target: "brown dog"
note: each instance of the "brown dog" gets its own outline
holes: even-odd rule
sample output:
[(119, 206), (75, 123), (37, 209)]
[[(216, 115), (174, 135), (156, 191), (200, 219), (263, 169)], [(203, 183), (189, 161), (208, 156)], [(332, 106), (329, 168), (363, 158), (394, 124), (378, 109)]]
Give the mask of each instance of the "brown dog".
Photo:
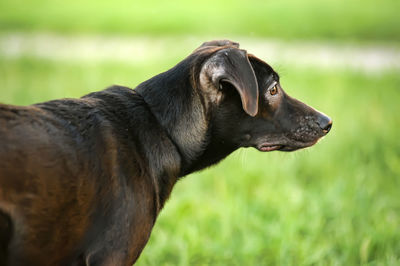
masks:
[(311, 146), (329, 131), (332, 123), (328, 117), (285, 94), (280, 85), (278, 76), (268, 64), (238, 48), (238, 44), (228, 41), (215, 41), (205, 43), (175, 67), (140, 84), (135, 90), (117, 86), (76, 99), (55, 100), (26, 107), (0, 105), (0, 265), (130, 265), (135, 262), (146, 243), (156, 219), (177, 180), (181, 177), (216, 163), (240, 147), (254, 147), (262, 151), (282, 150), (289, 151)]

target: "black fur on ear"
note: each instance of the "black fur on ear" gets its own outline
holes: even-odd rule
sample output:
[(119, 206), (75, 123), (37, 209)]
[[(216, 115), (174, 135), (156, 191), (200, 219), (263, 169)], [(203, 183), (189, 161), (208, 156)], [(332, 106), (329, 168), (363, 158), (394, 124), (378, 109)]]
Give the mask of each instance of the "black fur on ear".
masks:
[(226, 82), (233, 85), (240, 95), (243, 109), (248, 115), (255, 116), (258, 111), (258, 98), (259, 96), (258, 85), (254, 71), (248, 59), (246, 51), (235, 48), (226, 48), (218, 51), (206, 61), (203, 68), (216, 89), (220, 88), (221, 82)]

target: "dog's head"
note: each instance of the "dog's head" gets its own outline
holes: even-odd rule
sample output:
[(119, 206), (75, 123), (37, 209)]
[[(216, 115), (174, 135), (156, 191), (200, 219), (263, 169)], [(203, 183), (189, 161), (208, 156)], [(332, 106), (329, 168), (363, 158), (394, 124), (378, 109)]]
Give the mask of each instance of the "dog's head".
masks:
[(228, 145), (236, 148), (241, 147), (254, 147), (261, 151), (271, 151), (275, 150), (292, 151), (311, 146), (328, 133), (332, 125), (332, 119), (286, 94), (280, 84), (279, 75), (268, 64), (240, 49), (237, 43), (224, 40), (222, 41), (214, 41), (205, 43), (195, 50), (194, 54), (206, 54), (199, 70), (194, 72), (198, 78), (194, 77), (195, 81), (205, 98), (204, 102), (209, 105), (207, 109), (211, 116), (213, 136), (224, 141)]

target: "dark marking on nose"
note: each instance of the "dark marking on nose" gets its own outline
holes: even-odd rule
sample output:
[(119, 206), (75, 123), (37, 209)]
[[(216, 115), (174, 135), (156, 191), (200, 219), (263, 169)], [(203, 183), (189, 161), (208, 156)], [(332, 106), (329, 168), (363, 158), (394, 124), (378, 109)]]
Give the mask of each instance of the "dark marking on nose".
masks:
[(327, 116), (323, 114), (319, 114), (318, 119), (317, 117), (317, 122), (319, 126), (322, 130), (324, 134), (327, 134), (330, 130), (332, 126), (332, 119)]

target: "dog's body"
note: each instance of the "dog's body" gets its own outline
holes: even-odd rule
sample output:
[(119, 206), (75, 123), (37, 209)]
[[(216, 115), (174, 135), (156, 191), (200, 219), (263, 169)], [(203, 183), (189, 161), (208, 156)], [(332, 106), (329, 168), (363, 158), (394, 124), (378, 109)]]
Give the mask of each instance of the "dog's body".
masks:
[(135, 262), (147, 241), (157, 216), (179, 177), (215, 164), (238, 148), (253, 146), (262, 151), (281, 150), (288, 151), (310, 146), (329, 131), (331, 123), (329, 118), (286, 95), (280, 87), (278, 75), (265, 63), (253, 56), (249, 56), (234, 43), (225, 41), (218, 41), (204, 44), (191, 55), (173, 68), (141, 84), (134, 90), (117, 86), (76, 99), (66, 99), (47, 102), (27, 107), (0, 105), (0, 265), (130, 265)]

